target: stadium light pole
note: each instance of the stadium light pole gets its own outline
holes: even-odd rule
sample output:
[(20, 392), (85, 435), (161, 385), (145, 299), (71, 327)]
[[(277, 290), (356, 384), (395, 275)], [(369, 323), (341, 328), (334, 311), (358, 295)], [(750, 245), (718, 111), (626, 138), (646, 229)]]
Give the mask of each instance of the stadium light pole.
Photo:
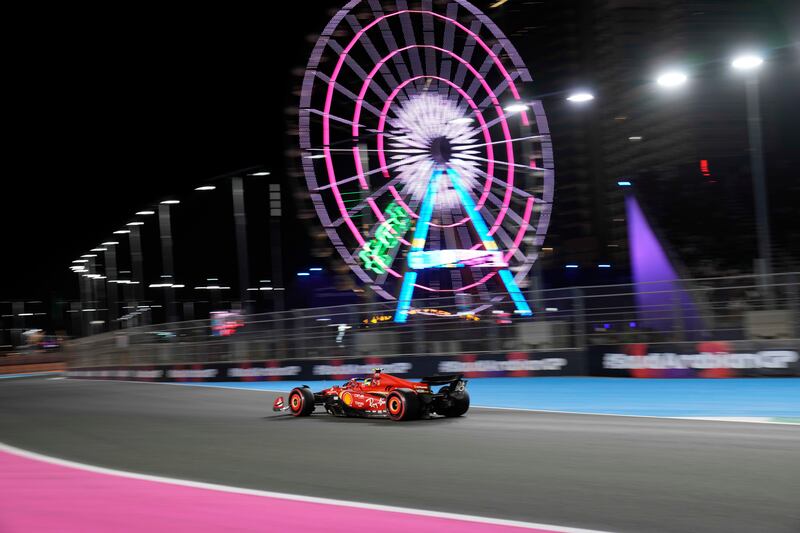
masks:
[[(244, 179), (241, 175), (231, 177), (231, 183), (237, 254), (240, 308), (245, 315), (251, 311), (247, 302), (248, 298), (247, 291), (250, 282), (249, 259), (247, 240), (247, 226), (244, 191)], [(243, 172), (248, 177), (264, 177), (272, 175), (269, 171), (260, 170), (252, 172)], [(271, 219), (275, 216), (271, 193)], [(195, 190), (209, 190), (205, 188), (199, 188)], [(277, 210), (280, 217), (280, 205)], [(270, 190), (272, 194), (272, 184)]]
[[(174, 278), (174, 272), (173, 249), (170, 211), (170, 207), (181, 202), (177, 200), (165, 200), (160, 203), (158, 209), (160, 236), (162, 252), (162, 269), (164, 278), (173, 284)], [(165, 291), (166, 299), (166, 309), (167, 315), (166, 319), (169, 323), (177, 321), (177, 317), (174, 293), (173, 287), (167, 287)]]
[[(97, 325), (97, 321), (102, 319), (103, 315), (101, 305), (104, 301), (107, 309), (108, 305), (105, 287), (105, 279), (107, 275), (102, 276), (99, 280), (99, 266), (96, 262), (97, 255), (90, 259), (91, 270), (93, 277), (88, 279), (92, 288), (94, 300), (93, 306), (96, 310), (93, 314), (94, 319), (90, 321), (90, 326)], [(106, 310), (106, 318), (98, 329), (102, 333), (108, 318), (108, 313)], [(96, 329), (92, 326), (92, 335)], [(102, 283), (95, 283), (100, 280)]]
[(755, 266), (763, 293), (771, 303), (772, 298), (771, 292), (768, 288), (769, 277), (772, 272), (772, 250), (770, 233), (766, 179), (763, 156), (762, 115), (761, 117), (758, 71), (765, 59), (755, 54), (743, 54), (734, 58), (731, 63), (732, 68), (745, 74), (746, 105), (750, 162), (753, 185), (756, 221), (758, 254)]
[(84, 308), (88, 308), (88, 298), (86, 293), (87, 287), (87, 278), (84, 277), (84, 273), (88, 273), (88, 269), (85, 267), (89, 260), (82, 259), (73, 261), (74, 266), (70, 269), (76, 274), (78, 280), (80, 301), (79, 307), (77, 311), (78, 315), (77, 325), (78, 325), (79, 336), (86, 336), (88, 333), (85, 321), (85, 316), (83, 310)]
[(247, 289), (249, 286), (249, 264), (247, 244), (247, 225), (244, 200), (244, 191), (243, 178), (240, 176), (235, 176), (231, 181), (235, 231), (237, 253), (240, 308), (243, 314), (248, 314), (247, 295)]
[[(143, 303), (143, 258), (141, 246), (141, 238), (139, 226), (126, 226), (126, 229), (115, 231), (113, 235), (127, 235), (129, 242), (131, 278), (133, 286), (128, 293), (131, 298), (128, 302), (128, 306), (136, 309), (139, 305)], [(130, 321), (126, 321), (126, 326), (131, 325)]]
[(103, 246), (92, 250), (104, 253), (105, 274), (106, 278), (105, 282), (107, 303), (107, 322), (108, 330), (117, 329), (118, 307), (117, 267), (116, 264), (116, 244), (110, 244), (117, 241), (108, 241)]

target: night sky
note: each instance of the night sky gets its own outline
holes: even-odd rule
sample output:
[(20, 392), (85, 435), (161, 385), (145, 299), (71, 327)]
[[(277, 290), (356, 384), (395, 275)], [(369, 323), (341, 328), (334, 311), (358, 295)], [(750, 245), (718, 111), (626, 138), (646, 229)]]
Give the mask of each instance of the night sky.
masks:
[(323, 28), (327, 17), (325, 6), (339, 3), (314, 1), (313, 10), (308, 3), (282, 2), (281, 12), (194, 10), (190, 12), (114, 10), (102, 11), (37, 12), (17, 13), (22, 38), (9, 50), (5, 84), (12, 92), (5, 97), (6, 163), (0, 214), (3, 231), (0, 300), (45, 297), (77, 291), (77, 285), (67, 268), (71, 261), (101, 242), (131, 219), (134, 212), (173, 194), (184, 195), (208, 178), (244, 167), (263, 165), (282, 175), (285, 165), (285, 107), (294, 104), (292, 70), (305, 64), (311, 44), (306, 36)]
[[(220, 11), (195, 6), (192, 11), (134, 9), (126, 5), (96, 11), (74, 7), (18, 11), (5, 17), (13, 38), (6, 49), (5, 82), (5, 168), (0, 216), (3, 261), (0, 279), (0, 300), (76, 297), (77, 284), (66, 266), (132, 219), (133, 213), (174, 194), (181, 198), (209, 178), (244, 167), (264, 165), (283, 177), (288, 163), (284, 150), (295, 140), (286, 135), (286, 108), (297, 104), (292, 89), (313, 45), (308, 36), (322, 30), (338, 0), (315, 0), (311, 2), (268, 2), (269, 9)], [(293, 221), (285, 229), (286, 236), (302, 239), (307, 232), (306, 222)], [(223, 237), (233, 243), (233, 232), (210, 236), (210, 242)], [(300, 265), (311, 260), (301, 254), (293, 258)], [(534, 70), (538, 61), (522, 50)], [(228, 199), (220, 210), (230, 209)], [(475, 2), (484, 9), (489, 2)]]

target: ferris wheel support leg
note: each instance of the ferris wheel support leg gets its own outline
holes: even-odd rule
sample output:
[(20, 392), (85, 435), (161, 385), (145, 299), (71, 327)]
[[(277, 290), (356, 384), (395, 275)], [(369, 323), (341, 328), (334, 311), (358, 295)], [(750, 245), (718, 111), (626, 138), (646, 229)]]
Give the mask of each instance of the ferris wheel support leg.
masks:
[(507, 269), (499, 270), (499, 274), (510, 296), (516, 307), (516, 313), (525, 316), (531, 316), (533, 313), (531, 308), (527, 302), (519, 287), (514, 279), (513, 274)]
[[(489, 230), (473, 199), (462, 185), (457, 172), (452, 169), (448, 169), (447, 173), (453, 185), (466, 209), (468, 215), (486, 250), (497, 250), (498, 247), (494, 238), (490, 235)], [(510, 270), (506, 269), (497, 271), (516, 308), (516, 313), (525, 316), (529, 316), (533, 314), (532, 310), (523, 295)]]
[[(437, 169), (433, 173), (429, 181), (428, 185), (416, 224), (409, 255), (423, 250), (428, 235), (435, 202), (436, 192), (436, 182), (442, 176), (442, 171)], [(406, 323), (409, 314), (414, 288), (418, 273), (410, 270), (405, 273), (398, 301), (398, 304), (394, 319), (396, 323)]]
[(410, 310), (414, 287), (417, 277), (417, 272), (410, 271), (405, 273), (401, 290), (395, 315), (395, 323), (403, 323), (407, 322), (408, 316)]

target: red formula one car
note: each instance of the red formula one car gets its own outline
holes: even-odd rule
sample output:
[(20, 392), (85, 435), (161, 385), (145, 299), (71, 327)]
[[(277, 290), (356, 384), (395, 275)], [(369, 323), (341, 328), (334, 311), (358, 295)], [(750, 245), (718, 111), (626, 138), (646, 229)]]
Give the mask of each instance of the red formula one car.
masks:
[[(396, 421), (402, 421), (441, 415), (447, 417), (457, 417), (467, 412), (470, 402), (466, 387), (466, 382), (461, 375), (437, 376), (424, 378), (419, 382), (413, 382), (387, 374), (383, 374), (380, 369), (375, 369), (372, 377), (360, 379), (353, 378), (340, 386), (334, 386), (315, 393), (305, 386), (295, 388), (289, 393), (287, 406), (282, 396), (275, 400), (273, 411), (288, 411), (294, 416), (309, 416), (314, 412), (317, 405), (322, 405), (327, 413), (336, 416), (379, 418), (389, 418)], [(443, 385), (436, 393), (431, 387)]]

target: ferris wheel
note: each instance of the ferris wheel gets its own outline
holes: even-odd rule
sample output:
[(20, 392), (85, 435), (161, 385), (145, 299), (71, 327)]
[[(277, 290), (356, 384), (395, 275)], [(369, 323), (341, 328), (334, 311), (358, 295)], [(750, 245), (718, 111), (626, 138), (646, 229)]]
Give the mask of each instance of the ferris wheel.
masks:
[(409, 1), (351, 0), (330, 20), (313, 49), (302, 84), (299, 129), (303, 168), (311, 199), (324, 229), (338, 253), (361, 282), (387, 300), (396, 300), (395, 322), (406, 322), (415, 298), (452, 295), (457, 303), (482, 310), (504, 301), (512, 304), (519, 316), (533, 313), (520, 288), (527, 287), (528, 274), (547, 233), (553, 197), (554, 171), (552, 147), (545, 113), (541, 101), (524, 99), (524, 90), (532, 78), (514, 47), (492, 20), (466, 0)]

